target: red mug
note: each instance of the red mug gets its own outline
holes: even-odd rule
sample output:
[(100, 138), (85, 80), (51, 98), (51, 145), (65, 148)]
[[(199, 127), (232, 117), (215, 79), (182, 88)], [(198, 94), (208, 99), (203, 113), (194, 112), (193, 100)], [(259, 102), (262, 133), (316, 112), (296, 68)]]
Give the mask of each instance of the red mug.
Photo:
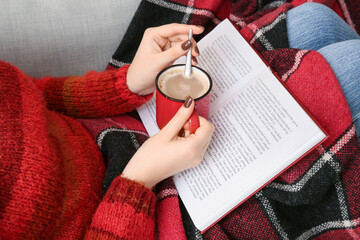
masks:
[[(156, 121), (159, 128), (162, 129), (173, 117), (182, 105), (184, 104), (185, 100), (173, 98), (162, 91), (159, 86), (159, 81), (164, 75), (170, 71), (185, 71), (185, 64), (178, 64), (167, 67), (157, 74), (156, 81)], [(198, 75), (208, 83), (208, 88), (206, 92), (200, 96), (194, 99), (195, 103), (195, 109), (189, 119), (190, 133), (195, 133), (196, 129), (200, 126), (198, 114), (199, 115), (207, 119), (208, 119), (209, 115), (210, 93), (212, 86), (212, 81), (208, 73), (204, 70), (196, 66), (192, 66), (192, 73), (196, 73)]]

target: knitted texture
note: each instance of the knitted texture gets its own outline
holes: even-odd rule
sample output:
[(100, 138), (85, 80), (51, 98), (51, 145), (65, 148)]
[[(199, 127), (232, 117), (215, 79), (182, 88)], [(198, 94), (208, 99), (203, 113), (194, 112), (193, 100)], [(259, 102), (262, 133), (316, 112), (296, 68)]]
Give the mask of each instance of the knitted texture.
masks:
[[(155, 198), (152, 191), (144, 187), (139, 183), (118, 177), (112, 183), (104, 198), (100, 204), (93, 218), (93, 222), (90, 227), (86, 235), (85, 239), (109, 239), (115, 237), (115, 236), (120, 239), (149, 239), (153, 238), (154, 234), (155, 202)], [(102, 214), (105, 212), (109, 214)]]
[[(184, 239), (184, 232), (187, 239), (339, 239), (357, 239), (360, 235), (360, 185), (359, 145), (349, 109), (335, 76), (328, 64), (318, 52), (298, 49), (289, 49), (286, 26), (286, 11), (301, 4), (306, 0), (284, 1), (263, 1), (247, 0), (241, 1), (219, 0), (195, 0), (191, 1), (175, 0), (143, 0), (140, 5), (123, 39), (109, 64), (109, 69), (120, 67), (131, 62), (133, 58), (146, 28), (174, 22), (201, 25), (205, 27), (204, 33), (194, 39), (199, 40), (216, 26), (221, 20), (228, 18), (244, 37), (270, 66), (289, 89), (329, 134), (327, 141), (298, 162), (258, 193), (241, 205), (202, 235), (194, 226), (181, 202), (171, 179), (161, 182), (155, 189), (158, 198), (157, 205), (156, 237), (160, 239)], [(359, 0), (338, 1), (334, 0), (328, 1), (319, 0), (318, 2), (331, 8), (353, 28), (359, 32), (360, 28), (359, 7)], [(131, 127), (123, 129), (130, 133)], [(130, 159), (130, 155), (123, 158)], [(137, 130), (132, 131), (138, 135)], [(179, 231), (180, 226), (184, 231)]]
[(60, 78), (55, 78), (47, 77), (37, 80), (36, 83), (40, 89), (43, 89), (43, 93), (48, 108), (65, 114), (69, 116), (80, 118), (84, 117), (89, 118), (95, 118), (112, 116), (131, 111), (149, 99), (151, 94), (144, 97), (131, 93), (126, 84), (125, 85), (126, 76), (129, 65), (127, 65), (118, 71), (105, 71), (100, 74), (94, 71), (90, 71), (83, 76), (76, 76)]
[(17, 68), (0, 60), (0, 239), (82, 239), (89, 227), (88, 235), (92, 239), (99, 237), (126, 239), (151, 239), (154, 235), (154, 209), (155, 194), (142, 185), (121, 177), (116, 178), (108, 194), (102, 200), (102, 183), (105, 173), (104, 160), (92, 137), (79, 122), (54, 110), (74, 116), (102, 116), (113, 115), (134, 109), (150, 97), (143, 97), (130, 93), (126, 86), (126, 77), (127, 68), (99, 73), (91, 72), (82, 77), (54, 78), (48, 77), (37, 81), (27, 76)]

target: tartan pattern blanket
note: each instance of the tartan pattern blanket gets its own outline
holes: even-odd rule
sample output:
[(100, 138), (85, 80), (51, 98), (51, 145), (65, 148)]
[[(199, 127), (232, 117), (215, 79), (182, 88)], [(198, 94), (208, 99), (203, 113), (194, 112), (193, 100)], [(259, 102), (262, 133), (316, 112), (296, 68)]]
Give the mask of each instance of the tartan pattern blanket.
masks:
[[(336, 78), (330, 67), (320, 54), (314, 51), (289, 48), (286, 29), (286, 11), (307, 1), (303, 0), (286, 1), (234, 0), (143, 0), (140, 5), (124, 37), (109, 64), (108, 68), (117, 68), (131, 62), (146, 28), (174, 22), (201, 25), (205, 26), (205, 32), (194, 39), (199, 40), (216, 26), (223, 19), (228, 18), (246, 39), (258, 52), (327, 132), (330, 137), (321, 145), (248, 200), (233, 211), (203, 234), (194, 227), (171, 179), (166, 180), (156, 186), (157, 204), (156, 239), (360, 239), (360, 149), (349, 109)], [(104, 184), (105, 191), (114, 177), (119, 174), (136, 150), (149, 137), (135, 112), (130, 114), (102, 120), (84, 120), (83, 124), (91, 131), (104, 155), (109, 159), (107, 178)], [(356, 31), (360, 33), (360, 2), (356, 0), (319, 0), (318, 2), (326, 5), (334, 10)]]

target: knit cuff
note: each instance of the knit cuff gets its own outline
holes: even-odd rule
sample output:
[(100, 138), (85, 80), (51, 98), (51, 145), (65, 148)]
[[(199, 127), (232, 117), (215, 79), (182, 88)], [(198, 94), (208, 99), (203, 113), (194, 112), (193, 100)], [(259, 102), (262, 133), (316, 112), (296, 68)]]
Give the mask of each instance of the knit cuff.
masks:
[(108, 200), (114, 202), (121, 202), (127, 204), (136, 210), (136, 212), (141, 212), (147, 215), (152, 218), (156, 217), (155, 216), (155, 209), (156, 197), (153, 191), (147, 188), (142, 184), (136, 181), (133, 181), (121, 175), (115, 178), (108, 191), (105, 197)]
[(118, 94), (120, 96), (125, 100), (131, 105), (135, 105), (140, 106), (151, 98), (153, 94), (152, 93), (147, 95), (141, 96), (143, 95), (138, 95), (130, 91), (126, 82), (126, 78), (128, 70), (130, 66), (131, 65), (124, 65), (123, 67), (118, 70), (115, 74), (116, 79), (115, 86), (116, 91)]
[(155, 227), (155, 194), (143, 185), (137, 182), (119, 176), (115, 178), (105, 196), (99, 205), (93, 217), (92, 222), (86, 233), (85, 239), (149, 239), (153, 239)]

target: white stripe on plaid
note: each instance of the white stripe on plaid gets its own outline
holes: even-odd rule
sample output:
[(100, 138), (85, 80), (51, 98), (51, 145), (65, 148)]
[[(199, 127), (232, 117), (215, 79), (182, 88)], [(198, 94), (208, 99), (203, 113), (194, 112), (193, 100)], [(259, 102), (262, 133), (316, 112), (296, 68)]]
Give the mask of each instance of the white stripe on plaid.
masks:
[[(331, 229), (341, 229), (348, 228), (352, 226), (355, 227), (360, 225), (360, 218), (357, 218), (359, 219), (348, 221), (333, 221), (324, 223), (317, 226), (305, 232), (297, 238), (299, 240), (308, 239), (315, 235), (316, 235), (326, 230)], [(353, 238), (354, 239), (359, 239), (359, 236), (353, 231), (352, 230), (353, 234), (352, 236)]]
[(336, 153), (353, 137), (354, 137), (356, 133), (355, 126), (354, 124), (351, 129), (330, 149), (331, 152)]
[(211, 11), (204, 9), (194, 9), (193, 12), (194, 15), (198, 15), (208, 17), (210, 19), (214, 19), (215, 17), (215, 16)]
[[(338, 197), (340, 210), (341, 212), (342, 218), (344, 221), (345, 223), (346, 219), (350, 219), (350, 214), (349, 214), (346, 202), (346, 199), (343, 187), (342, 186), (339, 178), (338, 176), (335, 182), (335, 186)], [(345, 134), (344, 138), (347, 139), (348, 139), (348, 135), (354, 134), (352, 128), (353, 130), (354, 126), (348, 131), (352, 134)], [(354, 233), (353, 229), (348, 229), (347, 227), (347, 231), (351, 237), (352, 235), (353, 237)], [(324, 150), (322, 147), (321, 150)], [(351, 227), (353, 226), (348, 226)]]
[(164, 1), (160, 0), (146, 0), (146, 1), (160, 6), (166, 8), (181, 12), (186, 13), (187, 9), (187, 7), (183, 6), (177, 4)]
[(251, 38), (250, 44), (253, 44), (257, 38), (258, 39), (259, 39), (261, 43), (265, 46), (266, 50), (272, 50), (274, 49), (270, 43), (265, 37), (263, 34), (265, 33), (260, 30), (258, 31), (257, 31), (253, 38), (252, 40)]
[(305, 173), (299, 181), (294, 184), (286, 184), (274, 182), (272, 182), (267, 186), (269, 187), (289, 192), (297, 192), (301, 190), (305, 185), (326, 163), (329, 164), (338, 174), (341, 170), (341, 166), (337, 162), (333, 161), (333, 153), (329, 152), (325, 152), (320, 159), (316, 161), (314, 165)]
[(243, 20), (243, 19), (239, 17), (234, 15), (231, 13), (230, 12), (229, 19), (235, 23), (235, 24), (240, 26), (241, 27), (245, 27), (246, 25), (246, 24)]
[(258, 0), (260, 8), (261, 6), (262, 8), (258, 11), (263, 11), (263, 10), (271, 8), (278, 7), (282, 5), (287, 1), (285, 0), (281, 0), (268, 3), (266, 4), (268, 5), (262, 6), (262, 0)]
[(185, 14), (182, 21), (183, 24), (187, 24), (189, 20), (190, 16), (190, 15), (193, 11), (193, 7), (195, 2), (195, 0), (189, 0), (187, 6)]
[(270, 218), (271, 221), (276, 229), (279, 233), (283, 239), (289, 239), (288, 235), (285, 231), (281, 226), (279, 220), (278, 220), (274, 211), (269, 201), (266, 197), (265, 198), (260, 190), (259, 192), (254, 195), (261, 201), (261, 202)]
[(342, 217), (343, 220), (349, 219), (349, 215), (347, 207), (345, 198), (345, 194), (344, 194), (340, 179), (338, 176), (335, 182), (335, 186), (338, 197), (340, 210)]
[(314, 165), (310, 168), (298, 182), (294, 184), (287, 184), (272, 182), (267, 186), (270, 187), (290, 192), (295, 192), (300, 191), (309, 180), (327, 163), (338, 173), (341, 171), (341, 167), (338, 162), (333, 161), (333, 155), (337, 153), (351, 138), (355, 136), (355, 126), (353, 125), (349, 130), (328, 152), (324, 153), (320, 159), (316, 161)]
[(286, 19), (286, 13), (280, 13), (277, 18), (268, 25), (259, 29), (258, 28), (255, 24), (250, 24), (248, 25), (251, 30), (256, 33), (255, 34), (254, 37), (251, 39), (250, 44), (253, 44), (256, 39), (259, 39), (261, 43), (265, 46), (266, 50), (272, 50), (274, 49), (270, 43), (265, 37), (264, 34), (268, 31), (272, 29), (281, 21), (285, 19)]
[(159, 201), (163, 199), (164, 198), (171, 196), (173, 197), (174, 196), (178, 196), (178, 193), (176, 189), (170, 189), (172, 188), (163, 190), (156, 194), (156, 196)]
[(355, 32), (356, 30), (355, 25), (352, 20), (346, 4), (345, 1), (346, 0), (339, 0), (340, 5), (341, 9), (342, 10), (346, 21)]
[(160, 6), (166, 8), (174, 10), (180, 12), (185, 13), (185, 15), (182, 21), (182, 23), (188, 23), (189, 19), (191, 13), (195, 15), (198, 15), (207, 17), (213, 21), (214, 23), (218, 23), (221, 21), (220, 20), (216, 18), (214, 14), (210, 11), (205, 9), (198, 9), (193, 7), (195, 0), (189, 0), (189, 4), (188, 6), (184, 6), (173, 3), (166, 2), (161, 0), (146, 0), (146, 1)]
[(113, 57), (110, 61), (111, 64), (115, 66), (120, 68), (121, 67), (127, 64), (128, 64), (130, 63), (126, 63), (113, 59)]
[(138, 134), (145, 135), (143, 136), (149, 137), (149, 135), (147, 133), (140, 131), (133, 130), (123, 129), (112, 127), (111, 127), (102, 131), (98, 136), (96, 141), (99, 148), (100, 150), (102, 146), (102, 142), (105, 136), (110, 132), (115, 132), (113, 131), (122, 132), (126, 132), (130, 133), (131, 139), (136, 149), (140, 147), (140, 145), (137, 140), (135, 134), (135, 133)]
[(301, 62), (304, 55), (308, 52), (310, 51), (308, 50), (299, 50), (296, 54), (295, 58), (295, 62), (291, 69), (286, 72), (281, 78), (284, 82), (286, 81), (291, 74), (297, 70)]
[(202, 240), (205, 238), (203, 236), (199, 230), (195, 228), (195, 240)]
[[(346, 232), (353, 238), (355, 239), (359, 239), (359, 237), (353, 229), (354, 225), (349, 219), (351, 218), (348, 210), (347, 205), (345, 194), (345, 190), (343, 188), (340, 180), (338, 176), (335, 183), (335, 185), (338, 197), (340, 210), (341, 212), (342, 218), (344, 223), (347, 223), (345, 227), (346, 228)], [(353, 237), (355, 236), (356, 238)]]

